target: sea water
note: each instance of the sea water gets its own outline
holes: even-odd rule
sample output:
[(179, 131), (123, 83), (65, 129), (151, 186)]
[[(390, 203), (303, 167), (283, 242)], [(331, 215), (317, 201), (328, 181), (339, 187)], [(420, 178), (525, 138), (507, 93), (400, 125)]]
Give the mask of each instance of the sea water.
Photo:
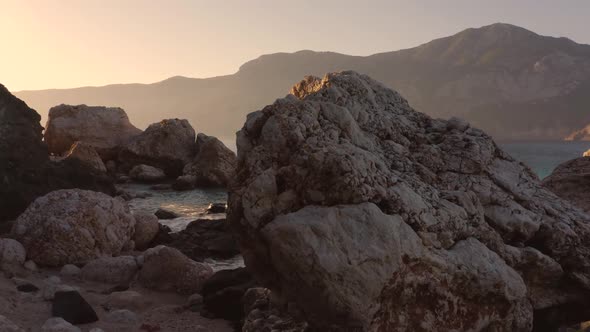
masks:
[(502, 149), (516, 159), (527, 165), (542, 179), (549, 175), (558, 165), (566, 161), (583, 156), (581, 155), (590, 148), (590, 142), (586, 142), (576, 141), (572, 142), (562, 141), (554, 142), (504, 142), (498, 144)]

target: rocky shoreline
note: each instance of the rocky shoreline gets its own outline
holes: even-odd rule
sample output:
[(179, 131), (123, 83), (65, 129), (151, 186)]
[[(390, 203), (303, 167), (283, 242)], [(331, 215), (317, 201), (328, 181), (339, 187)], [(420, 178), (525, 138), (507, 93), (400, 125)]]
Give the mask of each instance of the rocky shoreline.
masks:
[[(572, 178), (585, 175), (586, 158), (566, 164), (542, 183), (528, 167), (506, 155), (486, 133), (457, 118), (441, 121), (415, 111), (402, 96), (363, 74), (344, 72), (306, 78), (293, 88), (290, 95), (248, 116), (237, 136), (237, 156), (214, 137), (196, 133), (187, 120), (169, 119), (150, 125), (144, 132), (133, 126), (122, 108), (59, 105), (51, 109), (44, 137), (36, 113), (2, 87), (0, 91), (0, 166), (3, 173), (0, 195), (0, 331), (304, 331), (551, 331), (590, 320), (590, 222), (584, 193), (572, 192)], [(213, 202), (207, 210), (218, 219), (196, 219), (175, 233), (160, 220), (178, 217), (173, 211), (132, 211), (129, 202), (150, 194), (129, 192), (117, 185), (135, 182), (149, 184), (153, 190), (187, 190), (216, 187), (229, 191), (228, 203)], [(209, 262), (243, 255), (246, 267), (215, 270)]]

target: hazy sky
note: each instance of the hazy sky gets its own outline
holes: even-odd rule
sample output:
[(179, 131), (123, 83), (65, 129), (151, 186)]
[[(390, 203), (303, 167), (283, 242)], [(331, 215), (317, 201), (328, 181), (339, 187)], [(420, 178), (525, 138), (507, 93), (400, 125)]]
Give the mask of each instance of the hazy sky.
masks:
[(581, 43), (590, 43), (590, 0), (443, 0), (375, 0), (371, 1), (325, 0), (321, 1), (301, 0), (290, 1), (276, 0), (209, 1), (157, 0), (0, 0), (0, 82), (11, 90), (59, 88), (134, 82), (149, 83), (159, 81), (171, 76), (207, 77), (235, 73), (241, 64), (262, 54), (307, 49), (363, 55), (412, 47), (436, 38), (453, 34), (463, 29), (501, 22), (519, 25), (544, 35), (565, 36)]

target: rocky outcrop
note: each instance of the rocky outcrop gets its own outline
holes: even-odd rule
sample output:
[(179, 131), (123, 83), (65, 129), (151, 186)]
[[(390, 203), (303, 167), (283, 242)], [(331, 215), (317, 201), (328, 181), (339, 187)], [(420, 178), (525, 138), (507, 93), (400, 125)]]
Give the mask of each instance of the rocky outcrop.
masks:
[(293, 88), (291, 95), (249, 115), (244, 126), (237, 136), (238, 158), (237, 178), (229, 197), (228, 218), (238, 233), (245, 262), (258, 279), (282, 301), (297, 306), (312, 326), (337, 330), (348, 328), (375, 331), (431, 330), (450, 331), (467, 330), (530, 331), (534, 320), (552, 311), (551, 318), (559, 323), (590, 318), (590, 311), (581, 309), (572, 315), (567, 306), (587, 307), (590, 293), (590, 216), (545, 189), (531, 170), (502, 151), (489, 136), (460, 119), (438, 120), (414, 111), (400, 95), (366, 76), (350, 71), (319, 78), (309, 77)]
[(166, 177), (165, 173), (161, 169), (154, 167), (146, 165), (138, 165), (133, 167), (129, 173), (129, 176), (133, 179), (140, 182), (144, 182), (148, 183), (161, 181), (165, 179)]
[(143, 256), (143, 265), (140, 271), (138, 280), (141, 285), (147, 288), (163, 291), (173, 291), (182, 294), (192, 294), (200, 291), (205, 280), (213, 274), (211, 267), (205, 264), (196, 262), (188, 258), (179, 251), (175, 249), (164, 246), (157, 246), (146, 251)]
[(12, 230), (12, 236), (24, 245), (27, 251), (27, 257), (39, 265), (52, 266), (62, 266), (66, 264), (82, 264), (99, 257), (117, 255), (131, 239), (135, 225), (135, 221), (126, 204), (122, 201), (97, 192), (73, 189), (54, 191), (34, 201), (16, 221)]
[(107, 170), (105, 165), (99, 155), (96, 151), (93, 146), (89, 144), (84, 142), (78, 141), (73, 144), (69, 151), (65, 154), (65, 159), (76, 159), (85, 164), (100, 172), (106, 172)]
[(187, 120), (173, 119), (168, 119), (157, 123), (151, 124), (143, 133), (136, 137), (123, 148), (119, 155), (119, 160), (128, 167), (132, 167), (139, 164), (144, 164), (163, 169), (167, 175), (175, 177), (181, 175), (183, 167), (193, 159), (195, 151), (195, 131)]
[(580, 208), (587, 212), (590, 212), (590, 157), (582, 157), (567, 161), (557, 166), (551, 174), (543, 180), (543, 185), (562, 198), (570, 201)]
[(235, 153), (226, 147), (220, 140), (215, 137), (206, 135), (201, 133), (197, 137), (197, 150), (195, 158), (190, 164), (186, 165), (183, 171), (185, 176), (190, 175), (194, 176), (194, 185), (201, 187), (227, 187), (233, 179), (235, 174), (236, 161), (236, 157)]
[(566, 141), (590, 141), (590, 125), (589, 125), (585, 127), (572, 133), (563, 139)]
[(123, 109), (116, 107), (108, 107), (79, 105), (75, 106), (62, 104), (49, 109), (48, 119), (44, 136), (50, 153), (61, 155), (68, 151), (75, 142), (81, 141), (91, 146), (96, 150), (103, 160), (115, 159), (121, 146), (125, 145), (132, 137), (139, 135), (141, 131), (131, 124), (127, 115)]
[(22, 101), (10, 94), (4, 86), (0, 85), (0, 175), (0, 222), (15, 219), (36, 198), (54, 190), (68, 188), (80, 188), (100, 191), (110, 194), (114, 193), (112, 180), (77, 160), (67, 160), (57, 163), (50, 162), (46, 145), (42, 141), (42, 128), (39, 123), (41, 117)]
[(225, 219), (212, 220), (204, 219), (199, 219), (189, 223), (186, 228), (179, 232), (173, 233), (169, 233), (167, 237), (161, 236), (154, 242), (157, 244), (163, 244), (177, 249), (190, 258), (196, 261), (202, 261), (208, 258), (221, 259), (225, 259), (233, 257), (240, 253), (237, 242), (229, 224)]

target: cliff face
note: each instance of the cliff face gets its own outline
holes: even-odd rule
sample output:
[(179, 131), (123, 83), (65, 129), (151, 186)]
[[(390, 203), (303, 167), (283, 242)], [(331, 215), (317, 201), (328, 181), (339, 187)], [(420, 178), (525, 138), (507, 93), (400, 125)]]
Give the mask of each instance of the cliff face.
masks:
[(293, 84), (306, 75), (322, 75), (326, 72), (353, 70), (366, 74), (401, 92), (415, 107), (434, 117), (446, 118), (457, 116), (464, 118), (499, 139), (561, 139), (590, 121), (590, 46), (578, 44), (568, 39), (541, 36), (525, 29), (505, 24), (495, 24), (477, 29), (469, 29), (452, 36), (435, 40), (415, 48), (363, 57), (326, 52), (302, 51), (290, 54), (284, 53), (266, 55), (244, 64), (236, 74), (206, 79), (195, 79), (176, 77), (152, 85), (130, 84), (91, 88), (18, 92), (18, 96), (45, 114), (49, 108), (62, 103), (76, 104), (117, 105), (125, 109), (133, 122), (142, 128), (163, 118), (182, 117), (199, 126), (194, 129), (225, 139), (229, 137), (232, 141), (246, 114), (271, 102), (278, 96), (285, 95)]

